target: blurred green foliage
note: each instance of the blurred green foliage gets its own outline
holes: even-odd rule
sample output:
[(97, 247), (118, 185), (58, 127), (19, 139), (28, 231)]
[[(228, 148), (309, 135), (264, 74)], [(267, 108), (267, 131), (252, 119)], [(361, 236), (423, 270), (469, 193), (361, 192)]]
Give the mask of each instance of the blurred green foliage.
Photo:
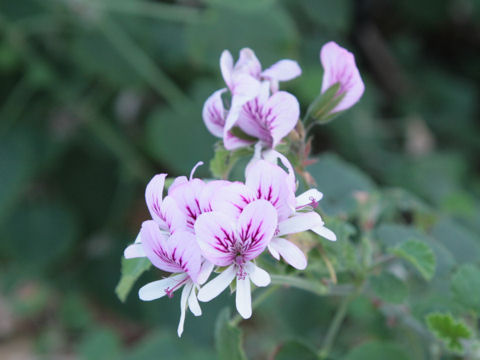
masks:
[[(328, 258), (336, 272), (339, 291), (358, 280), (362, 269), (371, 269), (364, 293), (345, 307), (346, 317), (342, 330), (330, 354), (330, 359), (445, 359), (466, 354), (472, 359), (479, 357), (479, 340), (465, 341), (478, 332), (480, 308), (480, 161), (479, 99), (480, 67), (480, 2), (473, 0), (412, 1), (230, 0), (155, 1), (151, 0), (26, 0), (0, 2), (0, 320), (0, 353), (7, 358), (21, 351), (9, 345), (21, 340), (22, 348), (45, 359), (74, 354), (83, 359), (215, 359), (214, 335), (225, 337), (221, 342), (236, 347), (240, 330), (226, 322), (228, 311), (219, 312), (233, 300), (226, 294), (204, 307), (201, 319), (188, 316), (184, 337), (175, 338), (179, 297), (143, 304), (134, 296), (139, 284), (158, 277), (158, 271), (143, 274), (124, 304), (115, 296), (123, 248), (134, 239), (142, 220), (148, 216), (143, 200), (144, 185), (154, 173), (186, 174), (198, 160), (207, 163), (213, 156), (215, 139), (206, 131), (200, 115), (204, 99), (222, 85), (218, 62), (221, 51), (251, 47), (265, 66), (285, 57), (299, 60), (304, 75), (288, 84), (286, 89), (298, 97), (304, 112), (320, 90), (322, 73), (318, 55), (322, 43), (333, 39), (354, 52), (366, 85), (366, 92), (360, 104), (328, 125), (314, 128), (313, 148), (319, 160), (307, 168), (325, 196), (320, 207), (340, 240), (313, 248), (308, 256), (318, 260), (300, 280), (285, 266), (282, 281), (290, 280), (292, 288), (282, 289), (259, 306), (253, 319), (241, 324), (244, 339), (237, 358), (314, 359), (340, 301), (331, 290), (331, 274), (323, 259)], [(377, 261), (385, 260), (388, 273), (376, 273)], [(207, 165), (199, 168), (198, 176), (211, 176)], [(405, 259), (406, 263), (388, 258), (389, 250)], [(229, 349), (220, 349), (216, 346), (221, 359)]]

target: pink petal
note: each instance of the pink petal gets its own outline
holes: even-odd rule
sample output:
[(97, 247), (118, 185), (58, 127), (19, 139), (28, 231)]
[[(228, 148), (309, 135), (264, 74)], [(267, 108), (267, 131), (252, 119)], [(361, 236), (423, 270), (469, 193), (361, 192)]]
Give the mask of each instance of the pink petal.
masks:
[(290, 186), (294, 194), (296, 190), (296, 185), (295, 172), (290, 162), (286, 156), (277, 151), (273, 149), (268, 149), (263, 152), (263, 158), (271, 163), (275, 165), (279, 165), (278, 161), (286, 168), (288, 173)]
[(301, 232), (309, 230), (315, 228), (324, 224), (319, 214), (313, 211), (305, 213), (298, 213), (294, 216), (282, 221), (278, 225), (278, 235), (292, 234)]
[(225, 88), (216, 91), (207, 99), (203, 107), (202, 114), (203, 120), (208, 130), (215, 136), (221, 138), (223, 135), (223, 129), (225, 124), (225, 120), (226, 112), (223, 103), (222, 98), (222, 94), (227, 91)]
[(214, 266), (214, 264), (207, 260), (204, 260), (201, 267), (200, 272), (197, 279), (198, 284), (202, 285), (202, 284), (206, 282), (210, 276), (213, 270)]
[(339, 94), (346, 93), (342, 100), (332, 112), (337, 112), (345, 110), (354, 105), (362, 97), (364, 90), (364, 85), (357, 67), (355, 61), (354, 55), (334, 42), (327, 42), (322, 48), (320, 54), (320, 58), (324, 71), (322, 86), (322, 93), (326, 91), (331, 86), (339, 82), (340, 86)]
[(281, 221), (293, 214), (295, 203), (295, 195), (291, 188), (291, 181), (288, 174), (283, 169), (264, 160), (258, 160), (246, 169), (246, 185), (255, 192), (256, 197), (260, 199), (264, 199), (270, 202), (274, 206), (278, 213), (278, 220)]
[(173, 190), (177, 187), (188, 182), (188, 178), (185, 176), (180, 176), (176, 178), (170, 186), (168, 190), (168, 195), (170, 195)]
[(273, 140), (272, 147), (273, 148), (292, 130), (298, 122), (300, 111), (298, 100), (292, 95), (283, 91), (279, 91), (269, 98), (265, 106), (264, 112), (266, 113), (264, 120)]
[(145, 195), (146, 203), (153, 220), (162, 225), (165, 224), (161, 218), (161, 206), (163, 197), (163, 193), (164, 185), (167, 174), (163, 173), (154, 176), (147, 185)]
[(242, 252), (243, 260), (246, 261), (252, 260), (262, 253), (274, 235), (277, 225), (277, 214), (275, 208), (268, 201), (262, 200), (256, 200), (246, 206), (238, 218), (237, 229), (238, 236), (242, 246)]
[(251, 202), (257, 199), (254, 192), (250, 188), (243, 184), (238, 182), (239, 183), (233, 183), (220, 189), (215, 195), (212, 200), (212, 209), (225, 215), (232, 219), (236, 219), (247, 205)]
[(146, 256), (141, 243), (136, 243), (129, 245), (124, 251), (124, 257), (127, 259), (142, 257)]
[(212, 263), (219, 266), (226, 266), (231, 264), (234, 260), (235, 253), (231, 251), (235, 244), (235, 225), (231, 218), (222, 213), (216, 212), (208, 212), (199, 216), (194, 227), (197, 240), (203, 256)]
[(248, 276), (242, 278), (237, 277), (236, 296), (236, 306), (237, 310), (241, 316), (245, 319), (251, 318), (252, 312), (251, 297), (250, 280)]
[(269, 246), (279, 253), (286, 262), (295, 268), (300, 270), (304, 270), (307, 265), (307, 260), (303, 252), (295, 245), (289, 241), (282, 238), (274, 238), (269, 245)]
[(291, 80), (301, 75), (301, 69), (297, 62), (293, 60), (285, 59), (277, 62), (267, 69), (263, 71), (261, 75), (265, 78), (272, 79), (279, 81), (286, 81)]
[(221, 273), (201, 288), (198, 293), (198, 300), (203, 302), (207, 302), (218, 296), (222, 292), (228, 287), (235, 277), (237, 272), (236, 270), (236, 266), (232, 265), (226, 269)]
[(220, 60), (220, 67), (223, 78), (228, 87), (231, 87), (232, 80), (233, 64), (233, 58), (231, 54), (228, 50), (224, 50), (221, 55)]
[(196, 240), (194, 235), (185, 231), (178, 231), (170, 237), (161, 232), (157, 224), (153, 221), (146, 221), (142, 224), (141, 235), (145, 253), (154, 266), (162, 270), (170, 272), (186, 272), (191, 277), (193, 281), (196, 281), (201, 265), (201, 256), (198, 248), (196, 244)]
[(223, 188), (229, 186), (232, 182), (221, 180), (214, 180), (208, 182), (204, 187), (201, 192), (199, 198), (200, 209), (202, 210), (202, 213), (212, 211), (212, 203), (213, 199), (218, 192)]

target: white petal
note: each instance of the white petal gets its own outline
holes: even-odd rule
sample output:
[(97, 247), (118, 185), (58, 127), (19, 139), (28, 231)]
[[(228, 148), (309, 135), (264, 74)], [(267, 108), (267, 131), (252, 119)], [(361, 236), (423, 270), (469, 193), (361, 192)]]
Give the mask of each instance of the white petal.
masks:
[(277, 250), (273, 247), (271, 245), (271, 241), (268, 246), (268, 249), (271, 254), (276, 260), (280, 260), (280, 255)]
[(252, 313), (251, 301), (250, 280), (248, 276), (243, 279), (239, 279), (237, 276), (236, 297), (236, 306), (237, 310), (241, 316), (245, 319), (250, 318)]
[(139, 298), (144, 301), (149, 301), (157, 299), (162, 297), (166, 295), (165, 290), (174, 286), (178, 283), (186, 278), (188, 276), (185, 274), (175, 275), (164, 279), (152, 282), (145, 285), (139, 289)]
[(177, 331), (178, 336), (181, 337), (182, 334), (184, 329), (185, 315), (186, 317), (187, 301), (188, 297), (191, 291), (193, 286), (193, 282), (188, 282), (184, 287), (182, 291), (180, 303), (181, 314)]
[(276, 238), (271, 241), (270, 246), (276, 250), (284, 259), (286, 262), (295, 268), (300, 270), (304, 270), (307, 265), (307, 260), (304, 253), (295, 245), (291, 242), (282, 238)]
[(314, 232), (330, 241), (336, 241), (336, 236), (331, 230), (327, 228), (322, 225), (323, 226), (318, 226), (311, 229)]
[(256, 286), (260, 287), (264, 287), (270, 284), (271, 280), (270, 276), (267, 271), (257, 266), (253, 263), (252, 262), (248, 262), (245, 264), (245, 268), (251, 280)]
[(143, 249), (143, 245), (140, 243), (136, 243), (129, 245), (124, 251), (124, 256), (126, 259), (142, 257), (146, 257), (146, 255)]
[(307, 206), (311, 204), (313, 202), (317, 202), (321, 200), (323, 196), (323, 194), (316, 189), (310, 189), (296, 197), (296, 206), (297, 208)]
[(198, 293), (198, 300), (203, 301), (201, 302), (206, 302), (211, 300), (217, 296), (226, 289), (236, 276), (236, 266), (232, 265), (226, 269), (220, 274), (202, 287)]
[(324, 224), (319, 214), (312, 211), (307, 213), (298, 213), (294, 216), (287, 219), (283, 221), (278, 223), (278, 229), (279, 231), (277, 235), (281, 235), (298, 233), (318, 227)]
[(210, 276), (211, 272), (213, 271), (214, 265), (214, 264), (207, 260), (204, 260), (203, 265), (202, 263), (201, 268), (197, 278), (197, 283), (201, 285), (207, 281)]
[(188, 299), (188, 305), (192, 313), (196, 316), (200, 316), (202, 313), (198, 300), (195, 293), (195, 287), (193, 287), (190, 293), (190, 295)]

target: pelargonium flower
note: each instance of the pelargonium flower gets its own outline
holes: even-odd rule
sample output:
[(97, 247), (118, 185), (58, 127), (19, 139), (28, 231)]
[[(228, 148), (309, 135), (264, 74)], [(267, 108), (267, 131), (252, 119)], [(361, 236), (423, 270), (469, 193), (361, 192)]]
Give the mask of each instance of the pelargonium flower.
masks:
[[(270, 96), (269, 84), (265, 82), (261, 86), (258, 96), (247, 102), (242, 106), (238, 112), (235, 124), (249, 137), (258, 139), (262, 145), (267, 148), (275, 148), (279, 143), (296, 125), (298, 121), (300, 113), (300, 107), (297, 99), (290, 93), (283, 91), (279, 91)], [(227, 120), (229, 113), (225, 110), (221, 96), (225, 89), (216, 92), (206, 100), (203, 110), (203, 118), (207, 127), (212, 134), (223, 139), (225, 148), (231, 150), (253, 144), (256, 141), (252, 139), (243, 139), (235, 136), (231, 129), (225, 132)]]
[(172, 276), (146, 284), (139, 291), (139, 299), (146, 301), (151, 301), (162, 297), (166, 295), (172, 297), (174, 292), (183, 287), (180, 303), (181, 315), (177, 331), (179, 338), (183, 331), (186, 311), (188, 307), (195, 316), (200, 316), (202, 312), (197, 299), (196, 292), (201, 284), (207, 280), (211, 270), (208, 265), (202, 264), (202, 257), (194, 235), (190, 232), (183, 230), (178, 230), (173, 235), (168, 235), (159, 228), (158, 223), (153, 220), (149, 220), (142, 223), (141, 235), (143, 251), (154, 266), (164, 271), (177, 274)]
[(346, 110), (354, 105), (362, 97), (365, 88), (358, 69), (355, 62), (355, 58), (353, 54), (332, 41), (325, 44), (322, 48), (320, 54), (320, 60), (324, 69), (321, 93), (323, 93), (335, 84), (339, 83), (340, 87), (336, 96), (343, 96), (343, 98), (331, 112), (334, 113)]
[(245, 206), (238, 217), (229, 213), (224, 213), (220, 211), (214, 211), (200, 215), (195, 224), (195, 231), (198, 243), (204, 256), (212, 263), (221, 267), (227, 267), (223, 272), (201, 288), (198, 294), (199, 301), (209, 301), (219, 295), (236, 277), (236, 306), (239, 313), (243, 318), (248, 318), (252, 315), (250, 284), (250, 280), (257, 286), (262, 287), (267, 286), (271, 280), (269, 274), (264, 270), (255, 265), (252, 261), (263, 252), (274, 235), (277, 225), (277, 214), (274, 207), (266, 200), (256, 200)]
[(268, 244), (268, 248), (271, 254), (277, 259), (281, 257), (292, 266), (298, 269), (304, 269), (307, 265), (307, 260), (303, 252), (295, 245), (281, 236), (310, 230), (332, 241), (336, 240), (335, 234), (326, 227), (320, 215), (311, 209), (316, 206), (323, 195), (316, 189), (311, 189), (295, 198), (295, 191), (292, 187), (291, 176), (280, 167), (265, 160), (257, 160), (247, 167), (245, 184), (237, 183), (226, 186), (218, 191), (212, 201), (212, 208), (214, 212), (220, 212), (232, 217), (238, 217), (246, 206), (257, 199), (263, 199), (269, 201), (277, 211), (278, 221), (278, 227), (273, 238)]

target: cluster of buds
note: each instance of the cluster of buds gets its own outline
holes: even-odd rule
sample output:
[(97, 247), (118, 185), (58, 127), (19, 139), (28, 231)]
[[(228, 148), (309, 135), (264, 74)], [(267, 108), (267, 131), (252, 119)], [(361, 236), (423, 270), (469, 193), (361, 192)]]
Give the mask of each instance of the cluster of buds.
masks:
[[(220, 68), (227, 87), (214, 92), (205, 103), (203, 111), (204, 122), (212, 134), (223, 139), (224, 147), (229, 150), (255, 145), (255, 154), (245, 169), (245, 182), (221, 180), (206, 181), (194, 177), (195, 170), (201, 162), (194, 167), (189, 178), (183, 176), (175, 178), (164, 198), (164, 187), (167, 174), (156, 175), (147, 186), (145, 196), (151, 219), (144, 222), (136, 241), (126, 248), (124, 254), (126, 258), (147, 257), (154, 266), (173, 275), (145, 285), (138, 291), (140, 299), (148, 301), (167, 296), (172, 297), (175, 291), (181, 289), (181, 315), (177, 334), (182, 335), (187, 308), (196, 316), (202, 315), (199, 302), (211, 301), (235, 281), (236, 307), (240, 315), (246, 319), (252, 315), (251, 294), (251, 283), (258, 287), (268, 286), (271, 281), (270, 275), (256, 264), (256, 258), (267, 250), (277, 260), (283, 260), (296, 269), (304, 270), (308, 261), (303, 251), (287, 239), (287, 235), (307, 231), (311, 231), (331, 241), (337, 240), (335, 234), (325, 226), (324, 222), (315, 209), (323, 195), (318, 190), (310, 189), (296, 197), (297, 184), (294, 170), (288, 159), (274, 148), (297, 126), (300, 113), (298, 101), (293, 95), (279, 89), (279, 82), (293, 79), (301, 74), (301, 69), (294, 60), (281, 60), (264, 71), (252, 50), (243, 48), (236, 64), (228, 51), (224, 51), (220, 60)], [(363, 85), (351, 53), (333, 43), (327, 43), (321, 51), (321, 60), (325, 70), (321, 94), (328, 94), (330, 88), (335, 87), (333, 112), (343, 111), (357, 102), (363, 92)], [(208, 281), (215, 267), (217, 275)], [(229, 99), (221, 98), (229, 92)], [(230, 106), (224, 105), (228, 99)]]

